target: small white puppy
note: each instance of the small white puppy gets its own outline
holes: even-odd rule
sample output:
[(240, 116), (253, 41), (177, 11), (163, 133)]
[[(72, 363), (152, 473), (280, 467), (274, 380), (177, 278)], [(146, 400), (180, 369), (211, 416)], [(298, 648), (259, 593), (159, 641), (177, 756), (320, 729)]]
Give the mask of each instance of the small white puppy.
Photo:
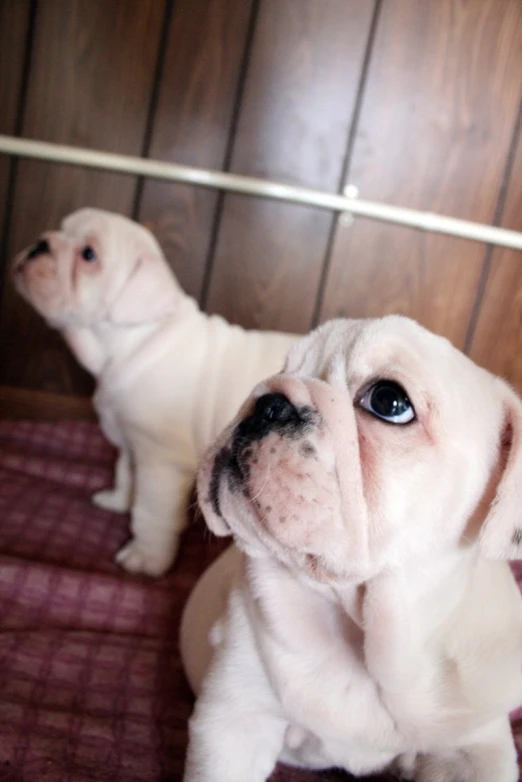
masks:
[(122, 216), (95, 209), (80, 209), (63, 220), (60, 231), (46, 231), (35, 245), (22, 252), (13, 263), (14, 286), (51, 326), (60, 330), (79, 362), (97, 378), (94, 402), (104, 434), (119, 450), (114, 489), (94, 494), (96, 505), (118, 511), (131, 510), (131, 541), (117, 554), (117, 561), (129, 571), (159, 576), (174, 562), (179, 535), (185, 523), (187, 500), (201, 454), (237, 410), (242, 401), (260, 379), (279, 370), (295, 337), (272, 332), (245, 331), (219, 317), (202, 314), (194, 300), (183, 293), (169, 267), (155, 238), (147, 229)]
[(522, 599), (505, 559), (518, 557), (522, 540), (522, 403), (503, 381), (479, 368), (454, 347), (406, 318), (392, 316), (377, 320), (336, 320), (323, 325), (291, 350), (284, 373), (260, 384), (205, 458), (198, 479), (198, 497), (210, 530), (219, 535), (233, 534), (238, 547), (229, 549), (204, 575), (189, 600), (182, 624), (182, 653), (188, 677), (199, 696), (192, 721), (184, 782), (264, 782), (278, 761), (314, 769), (337, 766), (359, 776), (389, 770), (418, 782), (516, 782), (519, 771), (507, 713), (522, 702)]

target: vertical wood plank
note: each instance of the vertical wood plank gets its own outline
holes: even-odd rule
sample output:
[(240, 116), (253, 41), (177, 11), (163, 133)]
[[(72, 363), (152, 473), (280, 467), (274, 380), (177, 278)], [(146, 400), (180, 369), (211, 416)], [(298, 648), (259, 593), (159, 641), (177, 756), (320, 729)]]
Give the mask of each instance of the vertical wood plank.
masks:
[[(485, 282), (484, 294), (480, 301), (476, 326), (471, 336), (470, 357), (491, 371), (506, 378), (522, 393), (522, 252), (497, 247), (491, 254)], [(510, 173), (509, 184), (501, 224), (505, 228), (522, 231), (522, 133), (519, 132), (517, 148)]]
[[(356, 0), (330, 0), (326, 3), (309, 0), (262, 0), (258, 18), (233, 151), (231, 170), (235, 172), (333, 191), (337, 190), (341, 179), (348, 136), (375, 3), (361, 3)], [(331, 214), (308, 208), (236, 196), (226, 196), (214, 261), (208, 303), (209, 308), (247, 326), (303, 331), (309, 328), (332, 222)]]
[[(150, 157), (196, 166), (220, 169), (224, 167), (231, 122), (253, 5), (251, 0), (177, 0), (168, 33), (168, 39), (149, 152)], [(147, 180), (143, 189), (139, 218), (152, 229), (159, 240), (181, 284), (187, 292), (199, 298), (209, 246), (218, 193), (184, 185), (177, 185)]]
[[(30, 4), (29, 0), (3, 0), (0, 5), (0, 133), (12, 135), (16, 132), (16, 126), (26, 49), (26, 43), (29, 27)], [(10, 176), (12, 160), (6, 156), (0, 155), (0, 251), (3, 246), (3, 222), (6, 206), (7, 192)], [(0, 270), (5, 263), (5, 259), (0, 258)]]
[[(415, 0), (387, 0), (383, 3), (348, 180), (359, 187), (361, 198), (399, 204), (488, 223), (492, 222), (522, 91), (522, 69), (513, 65), (521, 62), (522, 6), (517, 0), (466, 2), (459, 0), (419, 3)], [(484, 245), (357, 219), (352, 227), (337, 229), (321, 315), (322, 319), (342, 315), (357, 317), (399, 312), (411, 316), (463, 346), (485, 251)]]
[[(157, 0), (123, 3), (108, 3), (103, 0), (43, 0), (38, 5), (27, 99), (21, 135), (57, 142), (133, 154), (141, 154), (164, 12), (164, 3)], [(34, 240), (43, 229), (57, 226), (62, 216), (83, 205), (97, 206), (131, 214), (136, 183), (133, 177), (95, 172), (80, 168), (29, 161), (19, 163), (8, 249), (10, 256)], [(78, 392), (90, 390), (91, 384), (62, 343), (15, 293), (10, 285), (6, 285), (0, 328), (0, 382), (51, 391)]]

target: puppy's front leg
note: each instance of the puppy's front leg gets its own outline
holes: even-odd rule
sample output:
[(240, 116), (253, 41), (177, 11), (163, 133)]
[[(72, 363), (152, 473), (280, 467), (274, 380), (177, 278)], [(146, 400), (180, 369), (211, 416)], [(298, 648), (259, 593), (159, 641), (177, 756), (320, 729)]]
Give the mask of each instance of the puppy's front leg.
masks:
[(116, 561), (129, 572), (140, 573), (157, 577), (163, 575), (173, 563), (177, 552), (180, 534), (186, 523), (187, 502), (193, 479), (192, 474), (180, 472), (165, 456), (162, 460), (161, 449), (152, 449), (146, 453), (137, 452), (135, 462), (135, 494), (131, 514), (131, 526), (132, 538), (117, 554)]
[(130, 455), (126, 448), (121, 448), (117, 460), (115, 469), (114, 488), (102, 490), (92, 494), (92, 501), (98, 506), (110, 510), (121, 512), (126, 512), (131, 508), (133, 490), (132, 471), (132, 467)]
[(231, 634), (228, 626), (224, 645), (217, 651), (189, 724), (189, 744), (183, 782), (265, 782), (273, 771), (283, 747), (285, 734), (288, 724), (274, 695), (262, 666), (258, 660), (250, 629), (246, 623), (240, 628), (241, 632)]
[(283, 723), (268, 715), (251, 711), (235, 717), (229, 713), (234, 705), (225, 702), (220, 709), (204, 714), (197, 708), (190, 724), (190, 739), (183, 782), (266, 782), (274, 769), (282, 747), (285, 727)]
[(457, 748), (450, 749), (445, 752), (419, 757), (414, 778), (416, 782), (517, 782), (519, 775), (516, 753), (509, 722), (506, 717), (482, 728), (469, 738), (469, 742)]

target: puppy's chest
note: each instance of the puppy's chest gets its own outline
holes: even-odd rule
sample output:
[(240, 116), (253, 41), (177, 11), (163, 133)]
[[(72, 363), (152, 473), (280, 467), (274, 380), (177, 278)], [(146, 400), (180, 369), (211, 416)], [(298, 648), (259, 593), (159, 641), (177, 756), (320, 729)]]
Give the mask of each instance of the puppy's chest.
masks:
[(381, 701), (378, 689), (368, 672), (364, 662), (362, 636), (360, 629), (348, 618), (338, 621), (330, 615), (319, 617), (315, 615), (306, 620), (302, 615), (298, 621), (286, 622), (287, 640), (282, 639), (283, 628), (280, 624), (275, 633), (270, 632), (260, 639), (265, 665), (275, 692), (290, 725), (298, 727), (297, 736), (302, 732), (302, 742), (295, 739), (296, 747), (291, 749), (295, 757), (301, 751), (306, 754), (311, 746), (320, 747), (330, 762), (334, 764), (341, 761), (335, 748), (349, 745), (370, 746), (378, 739), (390, 751), (395, 751), (401, 742), (390, 716)]

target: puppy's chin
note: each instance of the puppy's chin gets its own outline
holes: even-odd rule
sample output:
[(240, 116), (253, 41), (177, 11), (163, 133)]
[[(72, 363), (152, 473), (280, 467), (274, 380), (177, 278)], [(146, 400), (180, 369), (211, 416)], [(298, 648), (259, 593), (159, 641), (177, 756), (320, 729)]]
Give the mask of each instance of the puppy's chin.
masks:
[(35, 311), (52, 327), (59, 327), (61, 320), (62, 303), (60, 301), (54, 286), (41, 285), (35, 286), (32, 280), (19, 274), (15, 282), (16, 289), (23, 299), (34, 308)]
[[(243, 464), (234, 453), (230, 438), (222, 437), (205, 457), (198, 475), (198, 498), (207, 526), (217, 536), (232, 535), (238, 547), (253, 559), (272, 558), (313, 584), (337, 586), (348, 581), (360, 581), (359, 574), (347, 571), (348, 552), (343, 529), (339, 535), (339, 527), (330, 535), (317, 533), (324, 520), (321, 516), (321, 510), (331, 511), (331, 505), (324, 503), (322, 510), (318, 505), (316, 496), (306, 498), (301, 493), (296, 496), (292, 479), (297, 476), (298, 483), (303, 481), (301, 455), (297, 456), (295, 469), (290, 468), (288, 487), (274, 471), (275, 483), (267, 479), (264, 464), (258, 467), (255, 452)], [(276, 447), (271, 438), (267, 438), (266, 449), (273, 458)], [(288, 516), (275, 516), (276, 508), (288, 507)], [(267, 502), (266, 496), (272, 497), (273, 509)], [(252, 446), (248, 445), (248, 452), (252, 452)]]

